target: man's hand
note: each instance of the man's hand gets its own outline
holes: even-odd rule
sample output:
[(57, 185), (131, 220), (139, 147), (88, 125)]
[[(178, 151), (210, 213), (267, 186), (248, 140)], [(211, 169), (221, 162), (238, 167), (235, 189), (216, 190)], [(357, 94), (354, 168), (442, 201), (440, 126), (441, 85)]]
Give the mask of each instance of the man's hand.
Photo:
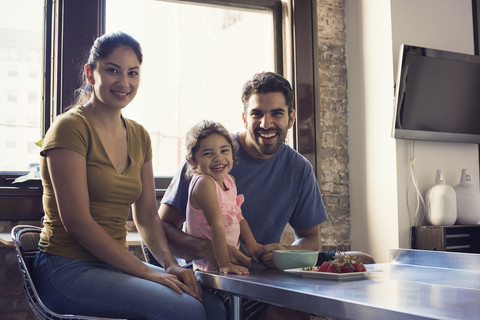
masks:
[[(373, 257), (366, 253), (359, 251), (347, 251), (345, 253), (353, 257), (356, 257), (360, 259), (360, 263), (361, 262), (364, 264), (373, 264), (375, 263), (375, 259), (374, 261)], [(337, 251), (336, 256), (340, 254), (342, 254), (338, 252)]]

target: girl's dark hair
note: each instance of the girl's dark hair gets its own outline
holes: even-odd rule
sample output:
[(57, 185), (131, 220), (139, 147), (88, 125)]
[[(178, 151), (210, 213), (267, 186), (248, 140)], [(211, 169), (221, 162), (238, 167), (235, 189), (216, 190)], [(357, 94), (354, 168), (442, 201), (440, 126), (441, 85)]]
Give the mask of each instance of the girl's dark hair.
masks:
[(130, 35), (123, 32), (119, 31), (102, 35), (95, 40), (93, 45), (89, 51), (88, 58), (86, 59), (86, 63), (81, 66), (79, 72), (79, 79), (82, 84), (81, 87), (75, 90), (74, 99), (73, 103), (71, 104), (69, 108), (78, 105), (82, 105), (90, 99), (93, 93), (93, 87), (86, 79), (85, 74), (84, 65), (88, 64), (92, 70), (95, 70), (98, 60), (109, 56), (113, 50), (121, 46), (125, 46), (130, 48), (133, 50), (141, 64), (143, 60), (143, 56), (141, 47), (138, 41)]
[(235, 160), (235, 156), (238, 149), (238, 145), (235, 140), (232, 136), (224, 126), (217, 122), (212, 121), (208, 120), (203, 120), (195, 125), (187, 132), (186, 137), (186, 145), (187, 153), (186, 157), (187, 161), (187, 168), (185, 176), (189, 179), (193, 177), (194, 173), (193, 165), (189, 162), (195, 162), (195, 153), (198, 149), (200, 145), (200, 141), (215, 133), (220, 135), (224, 137), (231, 146), (232, 150), (233, 159)]

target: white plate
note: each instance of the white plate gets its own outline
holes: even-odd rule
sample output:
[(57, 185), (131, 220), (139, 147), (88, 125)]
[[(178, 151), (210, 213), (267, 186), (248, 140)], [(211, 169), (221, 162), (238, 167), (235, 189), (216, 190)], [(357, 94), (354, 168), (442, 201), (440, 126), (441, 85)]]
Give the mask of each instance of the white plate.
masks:
[(321, 272), (311, 271), (305, 271), (300, 268), (293, 269), (285, 269), (284, 272), (295, 274), (303, 277), (321, 279), (327, 280), (346, 281), (357, 280), (364, 279), (369, 273), (368, 271), (362, 272), (340, 273)]

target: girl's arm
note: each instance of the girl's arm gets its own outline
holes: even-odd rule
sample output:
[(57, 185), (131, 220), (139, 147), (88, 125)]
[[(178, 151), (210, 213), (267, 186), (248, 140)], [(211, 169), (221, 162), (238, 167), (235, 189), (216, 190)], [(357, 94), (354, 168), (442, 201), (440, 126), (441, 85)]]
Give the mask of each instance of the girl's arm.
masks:
[(244, 219), (240, 221), (240, 236), (243, 241), (246, 245), (249, 252), (250, 256), (254, 261), (258, 261), (258, 257), (260, 257), (265, 251), (263, 245), (257, 243), (252, 233), (248, 223), (245, 219)]
[(232, 264), (228, 252), (222, 212), (217, 198), (215, 182), (214, 180), (208, 177), (200, 177), (193, 188), (191, 198), (191, 202), (193, 207), (200, 209), (204, 212), (206, 219), (210, 226), (212, 237), (212, 245), (214, 253), (220, 272), (227, 273), (248, 274), (248, 268)]
[(86, 163), (85, 157), (74, 151), (62, 148), (58, 148), (47, 151), (47, 163), (55, 194), (60, 217), (65, 228), (72, 238), (94, 255), (104, 262), (127, 273), (166, 285), (180, 293), (184, 291), (193, 295), (193, 291), (187, 287), (176, 277), (151, 269), (109, 236), (92, 217), (89, 208), (89, 196), (87, 184)]

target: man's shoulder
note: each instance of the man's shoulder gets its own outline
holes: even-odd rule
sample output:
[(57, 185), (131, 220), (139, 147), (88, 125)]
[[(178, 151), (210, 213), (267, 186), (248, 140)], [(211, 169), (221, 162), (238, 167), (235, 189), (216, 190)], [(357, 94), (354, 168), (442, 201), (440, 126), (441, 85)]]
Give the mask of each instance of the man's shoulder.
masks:
[(311, 166), (310, 162), (301, 154), (289, 145), (285, 143), (284, 142), (282, 146), (279, 150), (277, 155), (281, 161), (287, 162), (290, 164), (294, 163), (296, 165), (302, 165)]

